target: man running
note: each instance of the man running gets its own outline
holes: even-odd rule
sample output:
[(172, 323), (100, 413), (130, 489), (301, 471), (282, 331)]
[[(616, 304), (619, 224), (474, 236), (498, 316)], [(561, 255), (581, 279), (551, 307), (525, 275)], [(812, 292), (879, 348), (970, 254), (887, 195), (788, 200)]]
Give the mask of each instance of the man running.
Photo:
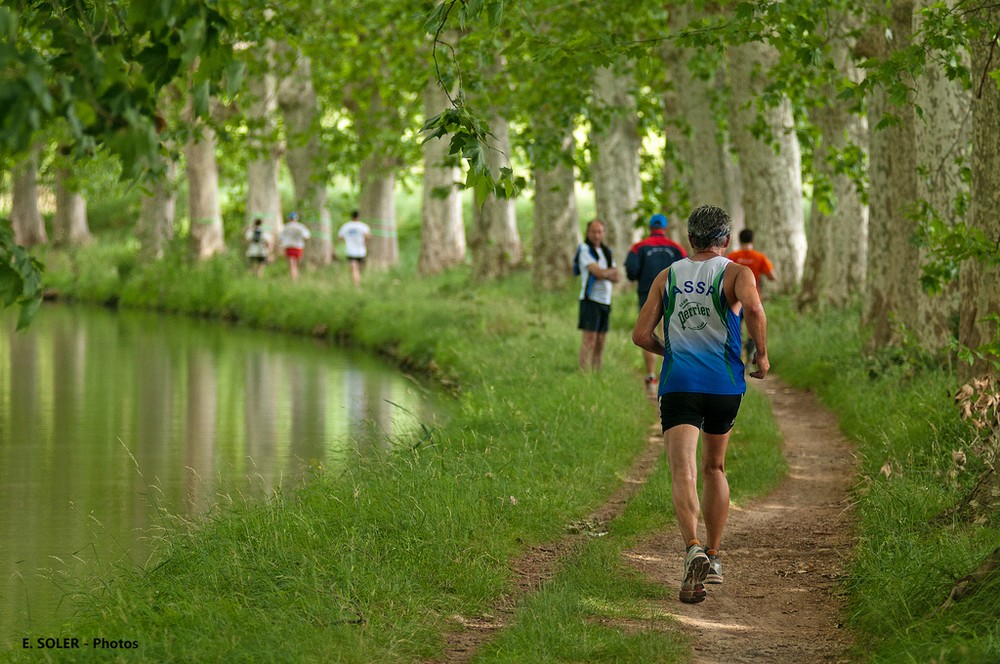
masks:
[[(646, 300), (653, 281), (658, 274), (677, 260), (688, 256), (682, 246), (666, 237), (667, 219), (663, 214), (653, 214), (649, 221), (649, 236), (632, 246), (625, 261), (626, 276), (631, 281), (637, 281), (638, 306), (640, 311)], [(645, 385), (652, 395), (656, 393), (657, 377), (655, 370), (656, 356), (648, 351), (642, 350), (645, 368)]]
[[(753, 273), (759, 295), (761, 291), (761, 276), (765, 277), (771, 281), (775, 281), (774, 267), (766, 255), (759, 251), (755, 250), (753, 245), (754, 235), (753, 230), (745, 229), (739, 233), (740, 249), (729, 253), (727, 257), (733, 261), (749, 267)], [(752, 337), (746, 340), (746, 352), (745, 356), (748, 362), (753, 358), (754, 344)]]
[[(680, 533), (686, 549), (680, 601), (692, 604), (706, 599), (705, 582), (722, 583), (722, 568), (719, 553), (728, 514), (730, 493), (725, 471), (725, 452), (746, 386), (741, 352), (741, 310), (756, 347), (752, 377), (763, 379), (769, 371), (766, 337), (766, 317), (751, 270), (724, 257), (730, 239), (731, 221), (727, 213), (714, 206), (701, 206), (692, 212), (687, 222), (693, 256), (677, 261), (657, 276), (633, 329), (633, 343), (649, 351), (664, 356), (658, 393), (662, 428), (671, 475), (672, 497)], [(703, 492), (699, 503), (697, 453), (699, 434), (702, 438), (701, 469)], [(704, 515), (707, 548), (698, 535), (698, 512)], [(662, 340), (655, 332), (661, 318), (664, 324)]]
[(288, 215), (288, 219), (279, 234), (279, 239), (286, 256), (292, 281), (297, 281), (299, 276), (299, 265), (302, 258), (306, 242), (311, 236), (310, 230), (299, 221), (299, 216), (297, 212), (292, 212)]

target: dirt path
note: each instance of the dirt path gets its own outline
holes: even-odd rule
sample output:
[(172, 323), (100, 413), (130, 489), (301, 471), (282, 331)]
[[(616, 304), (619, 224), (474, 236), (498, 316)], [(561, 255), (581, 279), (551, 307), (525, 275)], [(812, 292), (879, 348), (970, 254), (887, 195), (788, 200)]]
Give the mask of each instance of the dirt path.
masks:
[[(710, 587), (707, 601), (687, 606), (672, 598), (657, 608), (674, 616), (695, 644), (693, 662), (707, 664), (757, 662), (780, 663), (847, 662), (848, 635), (838, 626), (842, 602), (835, 590), (852, 543), (852, 520), (847, 506), (848, 492), (854, 473), (853, 449), (840, 433), (833, 415), (820, 406), (813, 395), (792, 389), (772, 377), (754, 386), (766, 392), (785, 441), (784, 451), (790, 467), (789, 475), (770, 495), (746, 505), (733, 505), (723, 544), (725, 584)], [(538, 589), (555, 574), (561, 560), (587, 541), (578, 534), (570, 534), (549, 546), (532, 548), (512, 564), (517, 576), (513, 589), (486, 615), (473, 618), (452, 616), (460, 628), (447, 635), (445, 662), (466, 662), (501, 630), (525, 595)], [(625, 553), (630, 562), (656, 582), (672, 589), (680, 587), (682, 546), (675, 528), (654, 535)], [(662, 448), (658, 428), (651, 432), (648, 446), (623, 479), (623, 487), (580, 526), (585, 530), (599, 530), (603, 524), (621, 514), (625, 505), (655, 468)]]
[[(817, 402), (812, 394), (794, 390), (771, 377), (756, 385), (767, 394), (784, 439), (784, 451), (790, 467), (789, 476), (769, 495), (752, 503), (732, 508), (723, 544), (724, 585), (707, 587), (710, 594), (705, 602), (689, 606), (674, 600), (659, 607), (675, 616), (694, 643), (694, 663), (788, 662), (792, 663), (847, 662), (848, 635), (840, 627), (842, 602), (836, 586), (853, 543), (852, 515), (847, 507), (848, 493), (855, 469), (851, 446), (840, 433), (834, 416)], [(680, 586), (681, 568), (679, 535), (674, 530), (658, 534), (627, 554), (634, 564), (654, 580), (671, 588)]]

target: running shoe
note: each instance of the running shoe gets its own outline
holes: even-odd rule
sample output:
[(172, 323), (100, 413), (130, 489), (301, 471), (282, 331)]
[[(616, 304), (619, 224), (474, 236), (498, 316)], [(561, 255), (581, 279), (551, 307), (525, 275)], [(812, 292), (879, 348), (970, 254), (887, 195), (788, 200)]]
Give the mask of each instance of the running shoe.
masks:
[(697, 545), (692, 545), (688, 547), (685, 559), (684, 575), (680, 590), (680, 601), (686, 603), (697, 603), (703, 601), (707, 595), (704, 585), (705, 579), (710, 567), (710, 561), (703, 548)]
[(722, 584), (723, 580), (722, 563), (719, 555), (708, 555), (709, 563), (709, 569), (705, 579), (705, 584)]

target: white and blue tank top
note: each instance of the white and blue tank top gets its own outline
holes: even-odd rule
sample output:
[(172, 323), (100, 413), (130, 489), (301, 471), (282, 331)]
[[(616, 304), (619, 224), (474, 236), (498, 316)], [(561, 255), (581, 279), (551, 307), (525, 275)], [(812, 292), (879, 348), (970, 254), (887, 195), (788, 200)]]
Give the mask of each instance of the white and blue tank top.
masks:
[(674, 392), (692, 392), (721, 395), (736, 395), (745, 393), (746, 387), (741, 351), (741, 315), (733, 313), (723, 291), (723, 279), (729, 259), (719, 256), (705, 261), (693, 261), (687, 257), (670, 265), (664, 296), (663, 335), (665, 349), (659, 385), (659, 395)]

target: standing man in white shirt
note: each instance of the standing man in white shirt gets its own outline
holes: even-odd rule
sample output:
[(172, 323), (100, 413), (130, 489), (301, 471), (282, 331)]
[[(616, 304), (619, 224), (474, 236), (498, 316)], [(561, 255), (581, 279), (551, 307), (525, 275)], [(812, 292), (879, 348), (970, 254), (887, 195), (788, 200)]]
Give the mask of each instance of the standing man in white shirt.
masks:
[(340, 227), (338, 234), (338, 238), (345, 243), (345, 253), (351, 267), (352, 277), (355, 286), (360, 286), (361, 280), (361, 270), (367, 255), (367, 245), (371, 237), (370, 227), (359, 219), (359, 211), (354, 210), (351, 215), (351, 219)]
[(599, 219), (594, 219), (586, 226), (586, 240), (578, 247), (576, 259), (581, 280), (578, 329), (582, 330), (582, 340), (579, 358), (579, 366), (582, 371), (595, 371), (601, 368), (604, 347), (609, 325), (613, 284), (619, 280), (619, 272), (609, 249), (603, 242), (605, 234), (604, 223)]
[(279, 238), (287, 259), (292, 281), (297, 281), (299, 274), (299, 264), (303, 255), (305, 243), (311, 236), (310, 230), (299, 221), (299, 216), (297, 212), (291, 212), (288, 216), (288, 220), (280, 232)]

